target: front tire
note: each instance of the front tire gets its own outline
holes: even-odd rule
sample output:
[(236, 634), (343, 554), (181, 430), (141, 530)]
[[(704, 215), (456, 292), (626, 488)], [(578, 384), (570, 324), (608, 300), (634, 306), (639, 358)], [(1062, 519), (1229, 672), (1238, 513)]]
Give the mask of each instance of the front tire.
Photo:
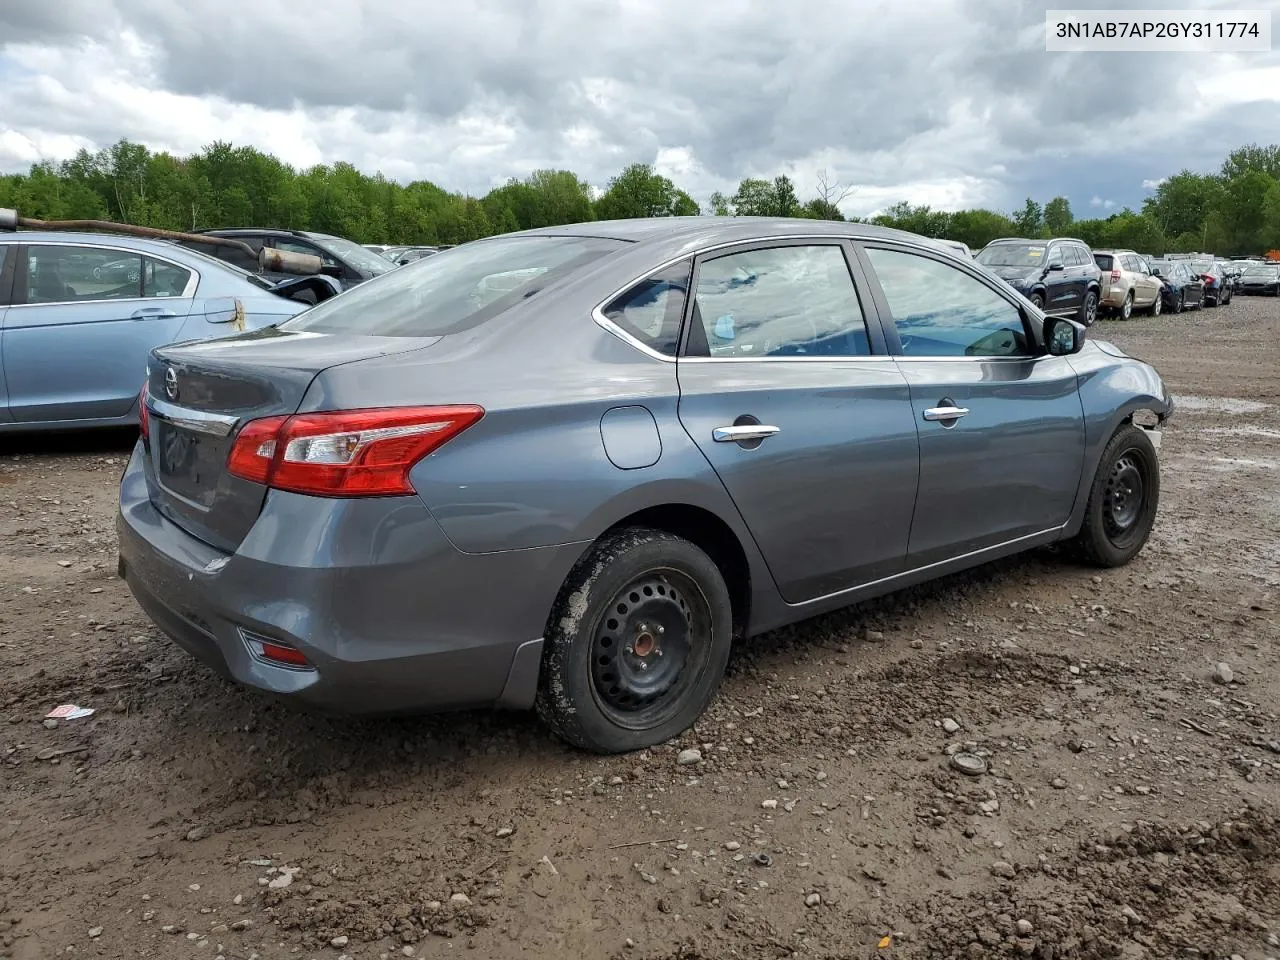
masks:
[(1150, 308), (1150, 315), (1153, 317), (1157, 317), (1161, 315), (1163, 307), (1163, 294), (1158, 292)]
[(1172, 308), (1172, 312), (1175, 314), (1179, 314), (1186, 308), (1186, 295), (1185, 290), (1181, 290)]
[(1154, 445), (1144, 429), (1127, 423), (1117, 431), (1104, 449), (1089, 495), (1082, 527), (1073, 542), (1076, 552), (1087, 562), (1098, 567), (1117, 567), (1127, 564), (1147, 542), (1157, 514), (1160, 483), (1159, 461)]
[(1043, 296), (1038, 293), (1033, 293), (1029, 298), (1030, 302), (1039, 310), (1043, 311), (1045, 302)]
[(728, 589), (716, 564), (693, 543), (663, 531), (638, 527), (607, 534), (571, 571), (552, 610), (545, 638), (536, 710), (552, 731), (573, 746), (600, 753), (624, 753), (656, 745), (680, 734), (699, 718), (716, 694), (728, 660), (732, 634), (732, 607)]
[(1098, 292), (1091, 290), (1086, 292), (1085, 297), (1080, 306), (1077, 317), (1078, 321), (1087, 327), (1091, 327), (1097, 319), (1098, 297)]

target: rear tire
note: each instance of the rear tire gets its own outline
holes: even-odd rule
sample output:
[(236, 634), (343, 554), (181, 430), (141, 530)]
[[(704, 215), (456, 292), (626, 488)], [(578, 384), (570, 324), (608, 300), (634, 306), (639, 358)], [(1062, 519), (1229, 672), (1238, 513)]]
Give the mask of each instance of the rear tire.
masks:
[(571, 571), (553, 608), (547, 628), (536, 709), (551, 730), (573, 746), (600, 753), (623, 753), (657, 745), (682, 733), (700, 717), (715, 696), (727, 665), (732, 635), (732, 608), (728, 589), (716, 564), (696, 545), (663, 531), (638, 527), (607, 534)]
[(1098, 293), (1093, 290), (1088, 290), (1081, 304), (1077, 316), (1077, 320), (1087, 327), (1091, 327), (1097, 319), (1098, 299)]
[(1126, 423), (1116, 432), (1103, 451), (1088, 498), (1082, 528), (1072, 542), (1076, 552), (1085, 562), (1098, 567), (1117, 567), (1128, 563), (1147, 542), (1158, 511), (1160, 480), (1159, 461), (1154, 445), (1144, 429)]
[(1126, 296), (1119, 310), (1119, 315), (1121, 320), (1128, 320), (1131, 318), (1133, 309), (1134, 295), (1131, 290)]

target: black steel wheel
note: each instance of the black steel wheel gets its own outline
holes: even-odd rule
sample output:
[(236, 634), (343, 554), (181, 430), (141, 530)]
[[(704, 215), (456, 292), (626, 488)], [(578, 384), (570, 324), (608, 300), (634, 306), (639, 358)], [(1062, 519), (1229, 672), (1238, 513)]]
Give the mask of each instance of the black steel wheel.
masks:
[(677, 569), (652, 569), (622, 588), (610, 601), (595, 630), (592, 645), (592, 690), (601, 711), (619, 726), (643, 730), (663, 722), (678, 707), (682, 693), (692, 678), (697, 676), (710, 651), (710, 646), (695, 639), (710, 634), (710, 614), (707, 601), (697, 583)]
[(693, 724), (715, 696), (728, 659), (732, 632), (732, 604), (720, 568), (697, 546), (671, 533), (647, 528), (633, 528), (609, 533), (571, 570), (550, 617), (545, 635), (537, 711), (552, 730), (572, 745), (602, 753), (618, 753), (641, 749), (669, 740)]
[(1081, 528), (1073, 543), (1084, 560), (1098, 566), (1113, 567), (1127, 564), (1144, 546), (1153, 527), (1158, 508), (1160, 479), (1158, 455), (1147, 431), (1132, 424), (1125, 424), (1116, 432), (1103, 451), (1089, 495)]

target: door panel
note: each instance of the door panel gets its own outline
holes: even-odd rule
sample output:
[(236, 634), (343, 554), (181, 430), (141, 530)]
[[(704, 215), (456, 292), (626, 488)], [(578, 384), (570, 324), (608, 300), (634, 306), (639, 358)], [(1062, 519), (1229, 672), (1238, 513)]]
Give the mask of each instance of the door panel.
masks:
[[(797, 603), (900, 572), (905, 559), (918, 473), (918, 446), (907, 384), (891, 359), (865, 361), (717, 363), (683, 359), (678, 364), (681, 421), (721, 479), (749, 527), (785, 601)], [(779, 431), (755, 445), (715, 441), (713, 431), (750, 417)]]
[[(909, 545), (909, 566), (921, 566), (1065, 524), (1074, 505), (1083, 463), (1084, 427), (1076, 375), (1066, 358), (1045, 357), (1037, 359), (976, 361), (971, 360), (903, 361), (899, 364), (910, 386), (920, 440), (921, 471), (918, 500)], [(953, 421), (925, 421), (924, 412), (948, 401), (969, 413)]]
[(798, 603), (900, 572), (904, 565), (918, 470), (918, 445), (906, 381), (890, 357), (870, 355), (885, 346), (875, 319), (868, 326), (851, 278), (843, 244), (783, 244), (737, 251), (699, 262), (685, 352), (678, 363), (680, 421), (719, 475), (755, 539), (784, 600)]
[(885, 327), (910, 392), (920, 449), (920, 477), (908, 552), (908, 568), (917, 568), (1058, 526), (1066, 522), (1074, 504), (1083, 462), (1084, 425), (1075, 372), (1066, 358), (1040, 356), (1038, 335), (1001, 287), (931, 255), (867, 245), (865, 255), (881, 315), (892, 319)]
[[(151, 348), (174, 340), (191, 308), (190, 298), (141, 295), (158, 292), (156, 271), (143, 271), (145, 259), (133, 251), (49, 245), (27, 247), (26, 271), (20, 269), (15, 298), (29, 302), (8, 308), (0, 340), (12, 419), (21, 422), (113, 418), (128, 415), (144, 379), (146, 357)], [(164, 266), (158, 282), (169, 283), (168, 270), (190, 275), (190, 271)]]

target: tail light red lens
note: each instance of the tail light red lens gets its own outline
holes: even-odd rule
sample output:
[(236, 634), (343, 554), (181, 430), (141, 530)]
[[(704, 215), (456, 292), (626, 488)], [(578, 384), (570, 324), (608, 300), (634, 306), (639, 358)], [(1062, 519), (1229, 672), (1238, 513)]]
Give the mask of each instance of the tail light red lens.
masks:
[(482, 418), (484, 409), (474, 404), (424, 407), (388, 408), (304, 414), (251, 421), (240, 430), (228, 458), (228, 469), (233, 475), (284, 491), (336, 497), (408, 495), (414, 493), (408, 474), (413, 465)]
[(1113, 269), (1111, 273), (1110, 278), (1112, 283), (1118, 283), (1121, 279), (1122, 275), (1120, 269)]
[(145, 381), (139, 393), (138, 408), (138, 416), (139, 428), (141, 437), (145, 440), (149, 440), (149, 414), (147, 405), (148, 393), (148, 386)]
[(292, 667), (310, 667), (309, 663), (303, 654), (294, 648), (271, 642), (263, 642), (260, 646), (260, 654), (264, 659)]

